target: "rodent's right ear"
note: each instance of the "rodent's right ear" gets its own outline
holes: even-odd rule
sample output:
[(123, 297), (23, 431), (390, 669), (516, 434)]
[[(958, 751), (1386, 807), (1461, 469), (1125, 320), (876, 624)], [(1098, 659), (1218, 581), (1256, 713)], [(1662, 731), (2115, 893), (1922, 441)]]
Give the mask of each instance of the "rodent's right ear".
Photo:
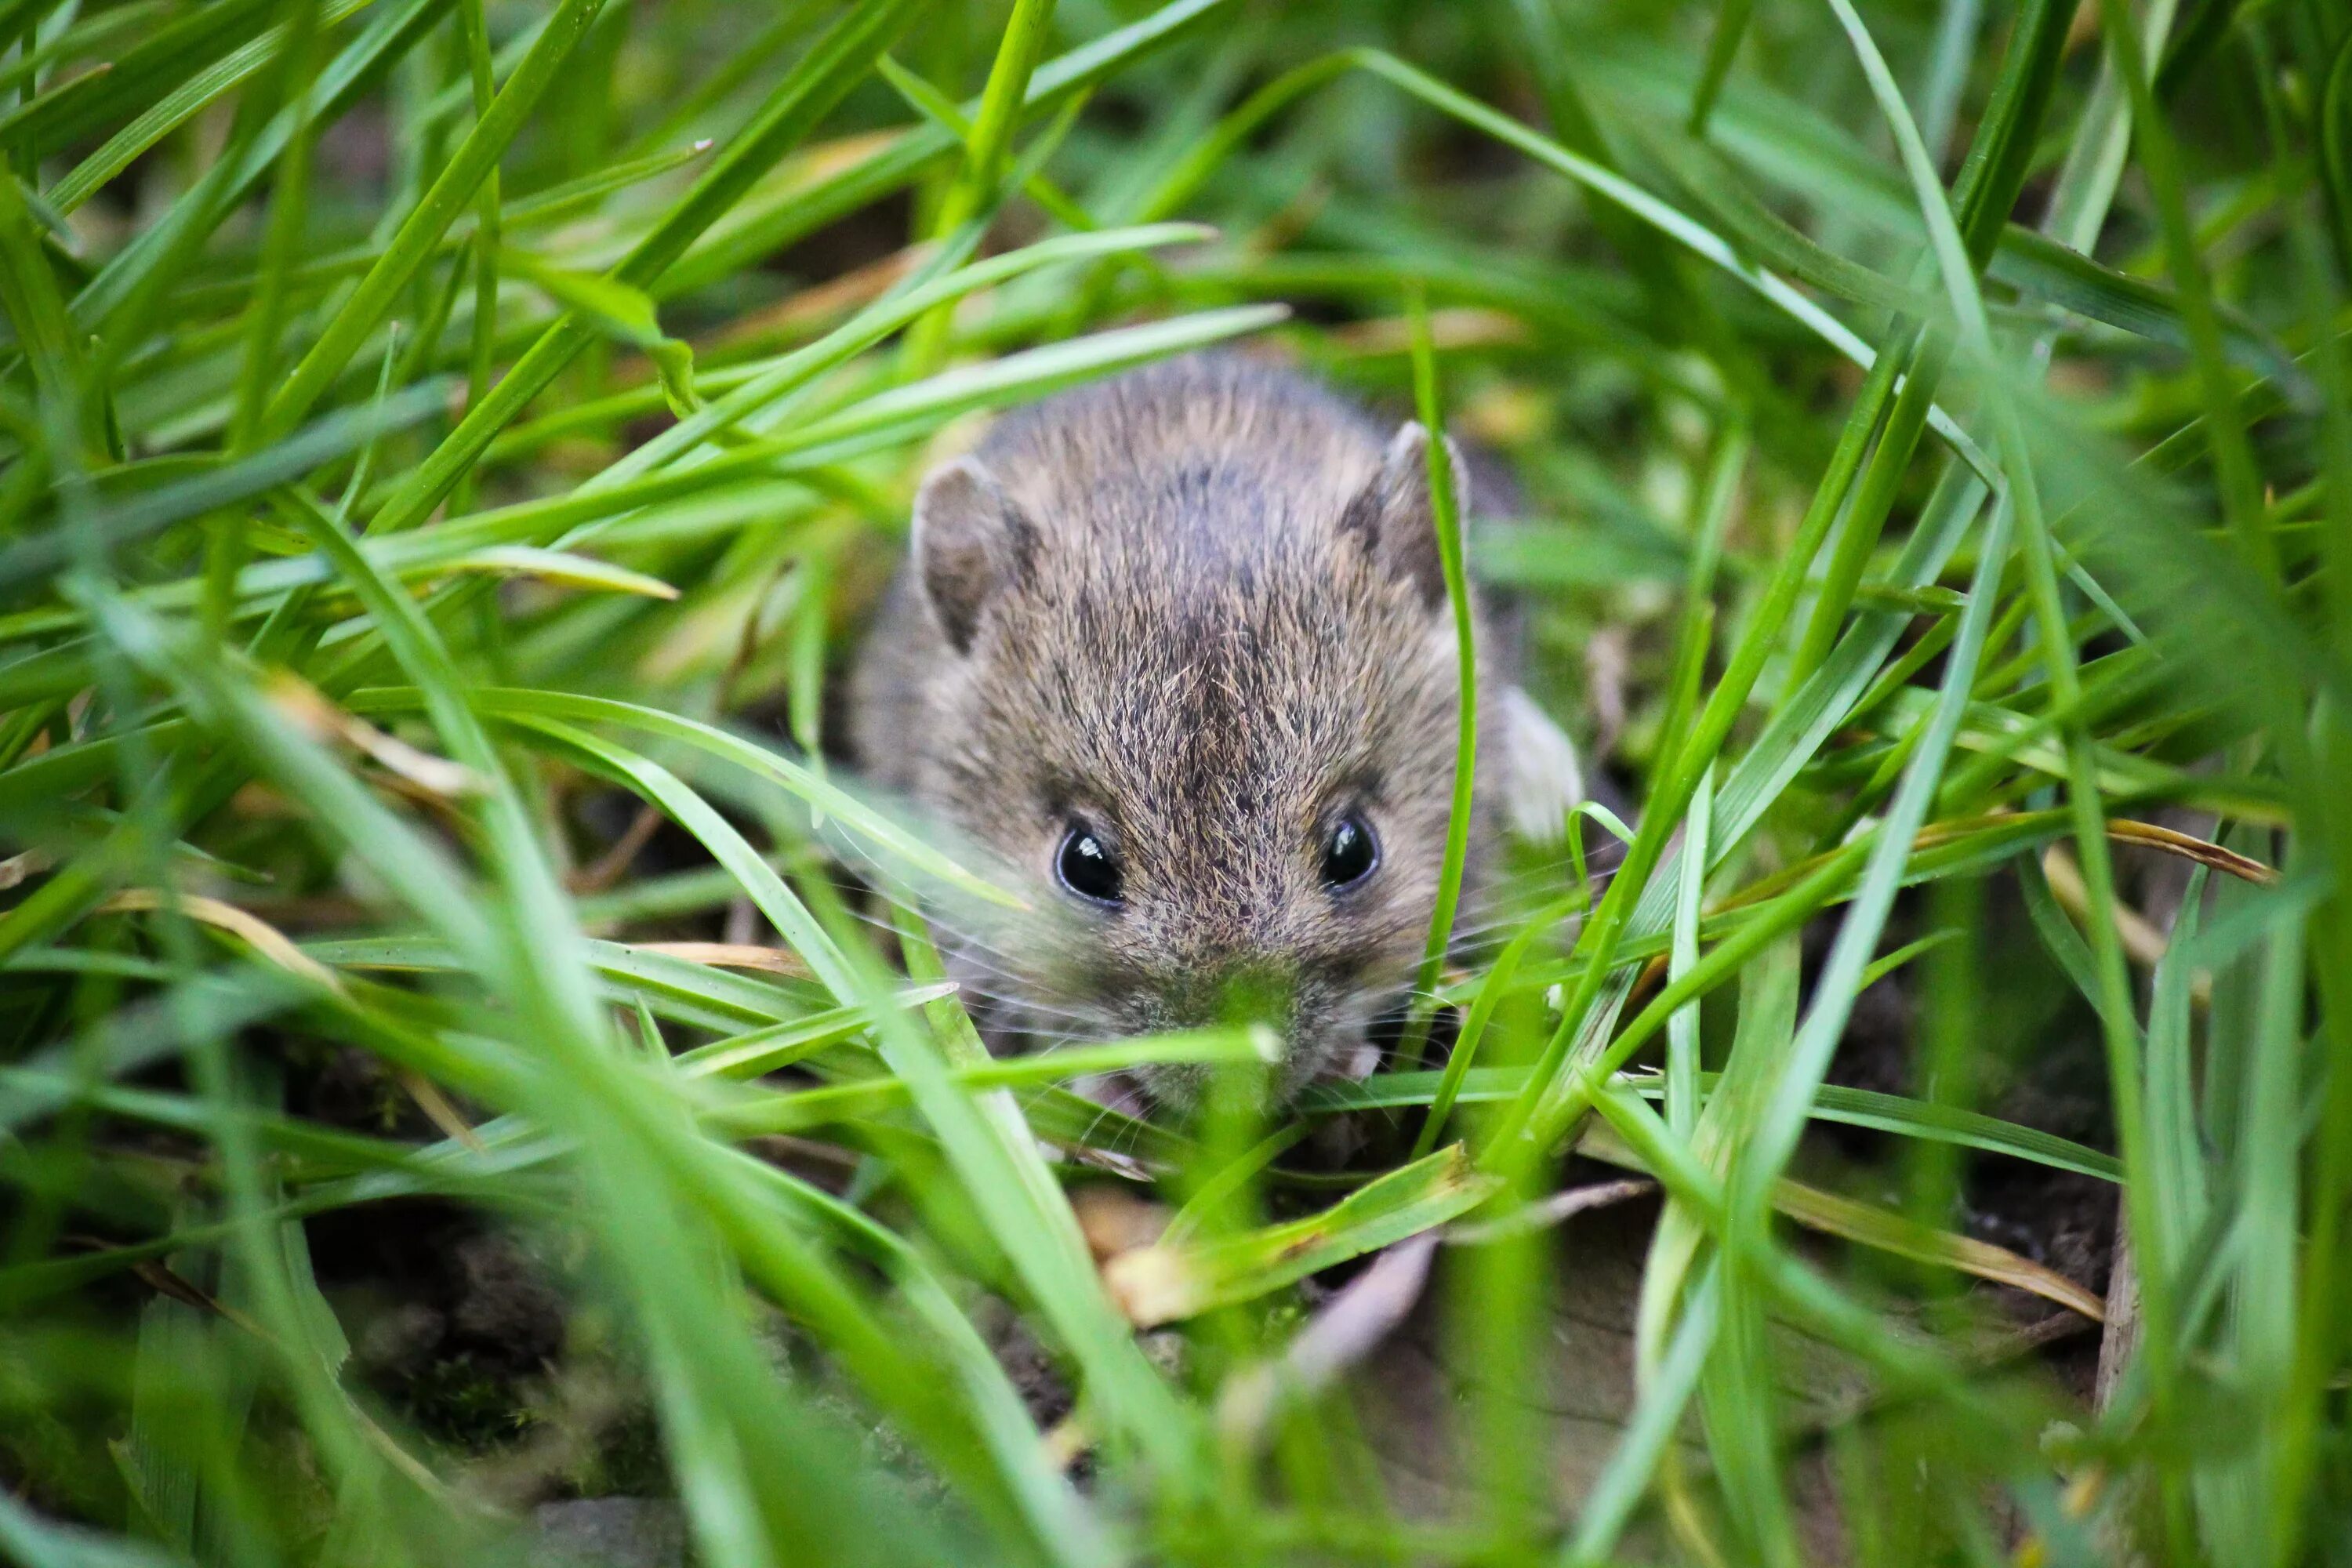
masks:
[(945, 637), (958, 654), (968, 653), (988, 600), (1029, 571), (1035, 544), (1035, 530), (982, 462), (968, 455), (940, 467), (927, 477), (918, 494), (914, 510), (912, 552), (926, 597)]
[[(1388, 444), (1378, 473), (1347, 506), (1340, 519), (1341, 531), (1356, 535), (1382, 572), (1412, 583), (1431, 607), (1445, 603), (1446, 594), (1428, 476), (1430, 448), (1428, 432), (1418, 421), (1407, 421)], [(1451, 468), (1457, 505), (1457, 526), (1465, 530), (1472, 502), (1468, 473), (1457, 448), (1449, 437), (1444, 449)]]

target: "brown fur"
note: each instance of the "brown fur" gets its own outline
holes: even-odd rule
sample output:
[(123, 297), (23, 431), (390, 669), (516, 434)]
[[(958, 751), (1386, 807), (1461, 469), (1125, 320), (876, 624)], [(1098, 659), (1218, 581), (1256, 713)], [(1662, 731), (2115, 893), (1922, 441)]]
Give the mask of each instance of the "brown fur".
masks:
[[(1240, 986), (1269, 1004), (1287, 1042), (1277, 1087), (1284, 1098), (1356, 1055), (1369, 1025), (1408, 988), (1431, 919), (1448, 819), (1457, 710), (1454, 631), (1438, 572), (1418, 426), (1389, 437), (1352, 407), (1296, 375), (1208, 358), (1146, 369), (1003, 419), (973, 454), (933, 474), (919, 500), (914, 559), (892, 588), (853, 682), (853, 746), (875, 780), (919, 801), (1023, 879), (1036, 913), (966, 932), (958, 969), (995, 1045), (1025, 1031), (1118, 1036), (1217, 1021)], [(1125, 907), (1107, 911), (1060, 889), (1053, 858), (1074, 816), (1100, 827), (1124, 861)], [(1318, 876), (1324, 835), (1351, 807), (1374, 825), (1382, 858), (1363, 885), (1334, 892)], [(1169, 1068), (1146, 1079), (1161, 1100), (1192, 1099), (1198, 1078)], [(1473, 862), (1486, 858), (1495, 805), (1481, 790)], [(1500, 741), (1492, 703), (1482, 716), (1482, 774)]]

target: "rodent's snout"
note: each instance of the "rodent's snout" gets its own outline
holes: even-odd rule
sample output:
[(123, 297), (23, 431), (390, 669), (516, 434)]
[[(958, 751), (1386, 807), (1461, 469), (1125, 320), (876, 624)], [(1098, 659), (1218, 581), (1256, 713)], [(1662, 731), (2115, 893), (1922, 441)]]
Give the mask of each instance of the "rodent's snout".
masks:
[(1162, 1020), (1158, 1026), (1166, 1029), (1259, 1024), (1287, 1031), (1297, 1010), (1299, 988), (1298, 976), (1280, 965), (1261, 962), (1242, 962), (1216, 967), (1203, 966), (1178, 972), (1155, 985), (1146, 1005)]
[[(1278, 961), (1254, 958), (1182, 971), (1135, 994), (1129, 1011), (1133, 1033), (1145, 1034), (1188, 1028), (1257, 1025), (1273, 1029), (1281, 1042), (1280, 1055), (1265, 1087), (1271, 1103), (1286, 1106), (1309, 1084), (1347, 1068), (1365, 1047), (1364, 1009), (1350, 1005), (1351, 991), (1334, 977)], [(1138, 1076), (1157, 1100), (1181, 1109), (1197, 1104), (1206, 1089), (1209, 1073), (1196, 1065), (1143, 1068)]]

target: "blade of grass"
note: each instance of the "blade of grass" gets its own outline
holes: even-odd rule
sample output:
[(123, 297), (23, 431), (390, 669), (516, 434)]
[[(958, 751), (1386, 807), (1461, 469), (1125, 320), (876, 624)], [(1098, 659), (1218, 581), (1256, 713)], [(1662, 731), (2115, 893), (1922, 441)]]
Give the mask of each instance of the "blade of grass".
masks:
[[(965, 143), (965, 168), (950, 186), (932, 220), (931, 239), (941, 242), (995, 203), (1033, 76), (1043, 55), (1055, 7), (1053, 0), (1014, 0)], [(947, 341), (948, 319), (936, 310), (911, 325), (901, 364), (909, 380), (930, 372), (940, 363)]]
[(1412, 300), (1413, 385), (1417, 413), (1426, 438), (1426, 475), (1440, 563), (1455, 636), (1457, 698), (1456, 740), (1448, 824), (1429, 930), (1413, 986), (1413, 1000), (1400, 1047), (1403, 1060), (1418, 1060), (1425, 1046), (1435, 1005), (1434, 991), (1453, 937), (1470, 834), (1479, 739), (1479, 696), (1474, 618), (1465, 562), (1465, 536), (1440, 399), (1425, 297), (1416, 289)]
[[(562, 0), (532, 47), (402, 224), (384, 253), (345, 299), (258, 416), (257, 433), (266, 439), (281, 435), (300, 420), (330, 386), (430, 257), (446, 229), (494, 171), (499, 159), (595, 21), (604, 0)], [(304, 120), (295, 130), (299, 144)]]

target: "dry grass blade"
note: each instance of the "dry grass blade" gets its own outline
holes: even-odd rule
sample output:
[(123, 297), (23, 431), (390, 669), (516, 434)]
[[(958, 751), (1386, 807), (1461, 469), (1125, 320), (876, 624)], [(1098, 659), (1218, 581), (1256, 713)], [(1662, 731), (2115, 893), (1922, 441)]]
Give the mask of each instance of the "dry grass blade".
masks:
[(2105, 1322), (2105, 1305), (2096, 1294), (2056, 1271), (1994, 1244), (1916, 1225), (1889, 1212), (1784, 1178), (1774, 1189), (1773, 1205), (1780, 1213), (1807, 1227), (1916, 1260), (1947, 1268), (2035, 1294), (2072, 1310), (2095, 1323)]
[(804, 961), (789, 950), (752, 944), (709, 942), (652, 942), (634, 944), (639, 951), (664, 955), (714, 967), (772, 973), (797, 979), (812, 978), (812, 971)]
[(95, 913), (147, 913), (168, 910), (236, 936), (268, 962), (331, 992), (342, 992), (344, 984), (335, 973), (309, 955), (277, 928), (249, 911), (209, 896), (174, 891), (167, 893), (152, 889), (129, 889), (111, 894), (95, 907)]

